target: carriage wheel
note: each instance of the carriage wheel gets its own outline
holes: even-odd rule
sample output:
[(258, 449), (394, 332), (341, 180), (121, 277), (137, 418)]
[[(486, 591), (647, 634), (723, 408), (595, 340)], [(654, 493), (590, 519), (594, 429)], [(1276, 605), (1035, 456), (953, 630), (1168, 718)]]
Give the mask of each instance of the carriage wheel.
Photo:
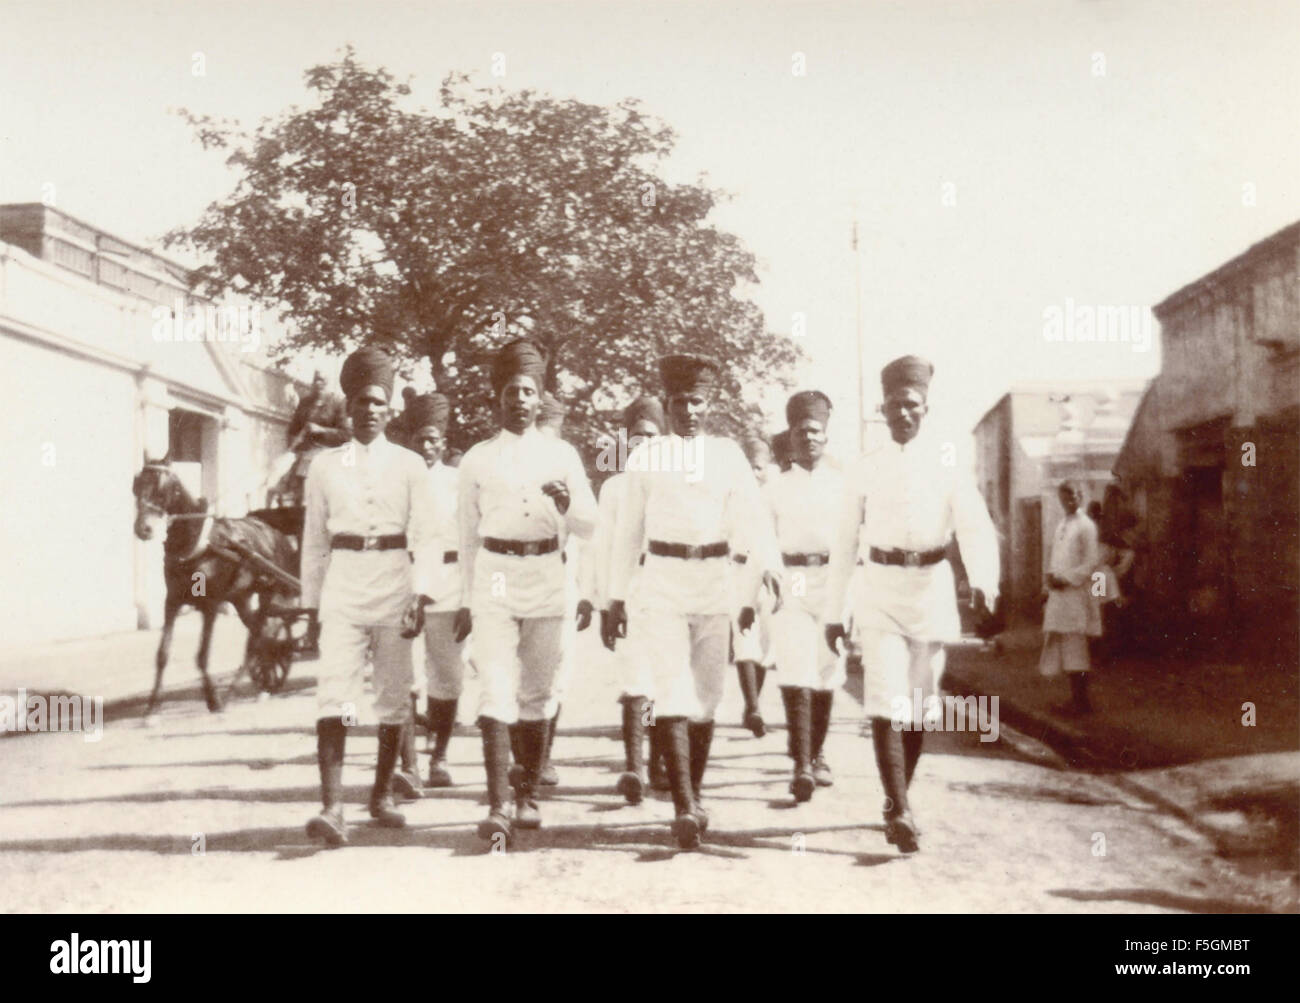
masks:
[(257, 646), (250, 672), (254, 682), (261, 691), (272, 693), (280, 691), (288, 675), (292, 663), (293, 641), (288, 625), (281, 620), (275, 628), (266, 631)]

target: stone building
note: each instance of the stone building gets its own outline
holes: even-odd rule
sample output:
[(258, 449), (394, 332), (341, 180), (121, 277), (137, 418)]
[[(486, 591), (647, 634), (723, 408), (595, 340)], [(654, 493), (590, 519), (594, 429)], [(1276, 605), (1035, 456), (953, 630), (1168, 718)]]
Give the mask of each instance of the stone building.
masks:
[(0, 606), (0, 644), (7, 648), (157, 625), (163, 600), (161, 540), (141, 542), (133, 536), (134, 501), (130, 485), (145, 458), (168, 455), (191, 492), (207, 497), (219, 514), (239, 514), (260, 503), (259, 482), (284, 444), (295, 391), (289, 377), (270, 368), (263, 349), (272, 329), (245, 304), (211, 304), (189, 294), (184, 268), (42, 204), (0, 205), (0, 389), (7, 419), (0, 433), (0, 468), (6, 484), (0, 530), (0, 583), (9, 599)]
[(1012, 624), (1036, 623), (1041, 615), (1040, 593), (1048, 554), (1042, 542), (1051, 539), (1062, 515), (1056, 493), (1060, 481), (1069, 476), (1083, 481), (1088, 500), (1102, 501), (1105, 489), (1113, 480), (1111, 469), (1146, 384), (1145, 380), (1063, 381), (1014, 385), (979, 421), (974, 429), (977, 481), (999, 533), (1006, 609)]
[(1137, 516), (1136, 617), (1151, 645), (1207, 652), (1229, 650), (1254, 658), (1281, 659), (1294, 667), (1297, 637), (1300, 494), (1300, 222), (1250, 247), (1246, 252), (1169, 296), (1153, 309), (1161, 325), (1162, 371), (1146, 393), (1114, 468)]

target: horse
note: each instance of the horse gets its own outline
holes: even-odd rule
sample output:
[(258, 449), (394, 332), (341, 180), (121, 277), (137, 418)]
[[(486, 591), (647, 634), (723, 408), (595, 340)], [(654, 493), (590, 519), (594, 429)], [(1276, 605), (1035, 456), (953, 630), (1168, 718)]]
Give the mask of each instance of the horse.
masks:
[(245, 654), (246, 664), (274, 599), (293, 595), (286, 586), (259, 575), (236, 559), (236, 543), (269, 561), (292, 577), (298, 574), (298, 556), (291, 537), (256, 517), (224, 518), (210, 514), (205, 498), (192, 498), (167, 460), (146, 463), (132, 482), (136, 501), (135, 536), (144, 542), (153, 538), (156, 524), (165, 521), (164, 558), (165, 602), (163, 627), (155, 662), (155, 679), (145, 715), (146, 724), (153, 721), (177, 615), (186, 604), (199, 610), (203, 621), (197, 660), (208, 710), (216, 713), (223, 708), (206, 669), (216, 612), (223, 602), (231, 602), (249, 633)]

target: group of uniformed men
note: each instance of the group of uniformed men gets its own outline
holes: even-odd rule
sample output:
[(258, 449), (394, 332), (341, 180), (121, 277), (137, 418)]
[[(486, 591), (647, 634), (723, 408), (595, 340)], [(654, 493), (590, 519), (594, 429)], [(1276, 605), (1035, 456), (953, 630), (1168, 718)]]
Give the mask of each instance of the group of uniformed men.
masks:
[(477, 716), (487, 783), (488, 815), (477, 828), (484, 841), (508, 844), (516, 830), (540, 828), (537, 787), (556, 781), (549, 760), (560, 704), (573, 667), (576, 636), (598, 614), (600, 637), (620, 668), (625, 769), (615, 788), (630, 803), (640, 803), (651, 784), (671, 790), (676, 844), (695, 849), (710, 824), (701, 794), (728, 664), (737, 664), (749, 729), (764, 734), (757, 697), (767, 670), (776, 667), (785, 709), (794, 800), (802, 803), (833, 779), (823, 752), (850, 629), (863, 647), (866, 710), (885, 798), (885, 836), (904, 853), (917, 850), (919, 833), (906, 798), (925, 734), (912, 708), (932, 713), (945, 648), (959, 633), (954, 584), (944, 547), (955, 533), (974, 593), (992, 608), (998, 583), (998, 550), (990, 519), (973, 483), (921, 429), (933, 366), (910, 355), (883, 369), (884, 415), (893, 440), (846, 474), (825, 455), (831, 401), (819, 391), (798, 392), (788, 401), (778, 469), (765, 445), (710, 435), (705, 427), (721, 374), (715, 362), (688, 354), (661, 358), (662, 398), (641, 396), (625, 409), (618, 453), (627, 462), (604, 482), (598, 506), (578, 452), (559, 435), (565, 410), (545, 387), (546, 361), (534, 344), (519, 339), (497, 352), (490, 374), (500, 431), (466, 451), (458, 469), (443, 463), (450, 402), (439, 393), (411, 397), (403, 415), (404, 447), (384, 436), (395, 371), (385, 352), (366, 347), (348, 356), (340, 376), (353, 438), (316, 456), (306, 477), (301, 604), (318, 612), (319, 640), (317, 744), (323, 808), (307, 825), (308, 834), (334, 847), (347, 841), (340, 785), (347, 728), (357, 720), (366, 666), (372, 667), (379, 754), (368, 812), (380, 826), (403, 826), (393, 796), (419, 796), (412, 737), (413, 638), (424, 632), (431, 787), (452, 785), (446, 761), (467, 661), (481, 683)]

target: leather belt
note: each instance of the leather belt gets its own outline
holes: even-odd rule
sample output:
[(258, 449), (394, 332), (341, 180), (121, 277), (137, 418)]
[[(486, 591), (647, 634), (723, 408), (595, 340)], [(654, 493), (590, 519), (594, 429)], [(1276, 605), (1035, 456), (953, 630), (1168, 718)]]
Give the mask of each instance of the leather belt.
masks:
[(407, 538), (405, 534), (393, 534), (374, 536), (365, 536), (344, 533), (334, 535), (331, 539), (331, 549), (336, 550), (371, 551), (382, 551), (407, 548)]
[(701, 559), (725, 557), (730, 553), (729, 543), (719, 542), (701, 545), (691, 545), (653, 540), (648, 540), (647, 551), (655, 556), (670, 557), (681, 559)]
[(747, 563), (748, 555), (742, 553), (732, 554), (732, 558), (735, 564), (744, 565)]
[(811, 567), (821, 567), (829, 564), (829, 553), (821, 552), (817, 553), (783, 553), (782, 558), (785, 566)]
[(442, 559), (444, 564), (457, 563), (458, 559), (458, 551), (454, 550), (444, 551)]
[(923, 551), (913, 551), (894, 548), (883, 549), (872, 546), (869, 551), (870, 561), (881, 564), (909, 567), (922, 567), (936, 564), (945, 559), (946, 555), (946, 547), (941, 547)]
[(484, 549), (494, 553), (515, 556), (535, 556), (551, 553), (559, 549), (558, 536), (542, 540), (524, 541), (485, 537), (482, 542)]

